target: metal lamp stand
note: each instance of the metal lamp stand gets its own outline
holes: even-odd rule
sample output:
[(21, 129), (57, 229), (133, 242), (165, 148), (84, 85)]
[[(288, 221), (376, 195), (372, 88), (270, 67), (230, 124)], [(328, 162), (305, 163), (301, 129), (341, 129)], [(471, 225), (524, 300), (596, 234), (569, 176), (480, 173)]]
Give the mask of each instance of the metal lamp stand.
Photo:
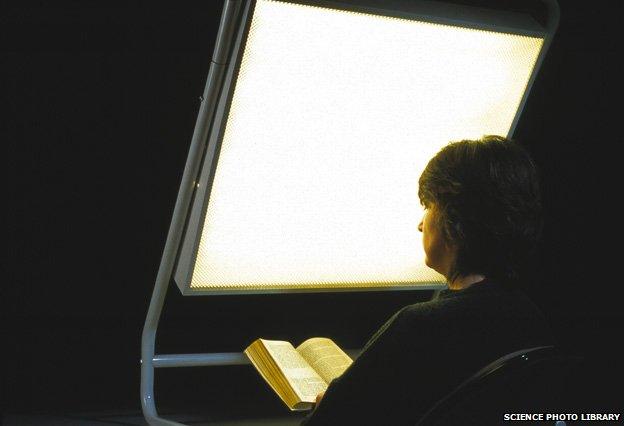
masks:
[(153, 426), (182, 424), (159, 417), (156, 407), (154, 392), (154, 376), (155, 368), (246, 364), (249, 360), (241, 353), (172, 354), (155, 354), (155, 342), (158, 325), (165, 299), (168, 286), (172, 277), (176, 257), (181, 241), (185, 222), (192, 198), (195, 181), (199, 171), (203, 151), (217, 102), (221, 84), (230, 55), (230, 49), (242, 0), (226, 0), (224, 6), (211, 63), (191, 144), (163, 253), (143, 330), (141, 344), (141, 401), (143, 414), (147, 422)]

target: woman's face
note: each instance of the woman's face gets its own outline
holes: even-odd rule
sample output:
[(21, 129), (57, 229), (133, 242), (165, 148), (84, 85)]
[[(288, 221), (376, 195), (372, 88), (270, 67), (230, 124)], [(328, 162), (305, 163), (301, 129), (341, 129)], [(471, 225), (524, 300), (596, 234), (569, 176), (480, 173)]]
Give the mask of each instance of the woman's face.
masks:
[(443, 230), (441, 226), (439, 212), (435, 205), (432, 205), (425, 210), (423, 218), (417, 228), (423, 233), (423, 245), (425, 253), (425, 261), (426, 265), (448, 278), (450, 270), (455, 254), (455, 249), (445, 238)]

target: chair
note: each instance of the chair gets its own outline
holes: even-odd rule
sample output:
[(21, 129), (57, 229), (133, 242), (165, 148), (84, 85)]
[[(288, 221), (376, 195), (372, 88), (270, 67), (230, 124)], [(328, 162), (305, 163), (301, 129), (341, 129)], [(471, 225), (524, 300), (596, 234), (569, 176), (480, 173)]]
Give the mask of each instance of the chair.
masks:
[(568, 374), (582, 359), (582, 357), (565, 354), (553, 346), (544, 346), (517, 351), (504, 356), (487, 365), (439, 401), (418, 421), (417, 426), (470, 425), (487, 425), (504, 423), (504, 414), (521, 413), (558, 413), (557, 408), (563, 404), (564, 385)]

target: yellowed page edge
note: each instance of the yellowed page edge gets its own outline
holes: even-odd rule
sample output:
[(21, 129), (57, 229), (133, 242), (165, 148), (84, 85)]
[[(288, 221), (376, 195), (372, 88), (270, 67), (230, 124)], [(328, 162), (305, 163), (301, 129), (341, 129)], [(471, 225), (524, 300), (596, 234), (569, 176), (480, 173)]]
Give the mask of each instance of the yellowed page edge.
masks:
[(265, 340), (261, 339), (265, 347), (283, 373), (286, 379), (295, 393), (299, 398), (301, 402), (315, 403), (317, 394), (326, 390), (327, 384), (297, 351), (289, 342)]
[(266, 382), (287, 406), (290, 410), (294, 410), (295, 405), (299, 402), (295, 393), (285, 378), (281, 378), (282, 374), (278, 367), (273, 365), (274, 361), (265, 349), (260, 339), (257, 339), (243, 351)]

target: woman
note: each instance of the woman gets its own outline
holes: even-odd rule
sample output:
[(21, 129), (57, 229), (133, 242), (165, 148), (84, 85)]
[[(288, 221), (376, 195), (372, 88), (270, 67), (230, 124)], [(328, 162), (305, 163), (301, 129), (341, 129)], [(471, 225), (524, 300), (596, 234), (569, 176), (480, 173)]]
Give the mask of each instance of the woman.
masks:
[(434, 300), (405, 307), (386, 322), (369, 341), (361, 354), (341, 377), (333, 381), (312, 414), (303, 421), (307, 425), (412, 425), (437, 401), (485, 365), (504, 355), (521, 349), (553, 344), (546, 321), (536, 306), (520, 291), (519, 286), (529, 278), (534, 253), (541, 232), (541, 208), (537, 171), (527, 152), (517, 143), (498, 136), (487, 136), (480, 140), (466, 140), (449, 144), (431, 159), (420, 178), (418, 195), (426, 211), (418, 229), (422, 232), (427, 265), (446, 277), (449, 287)]

